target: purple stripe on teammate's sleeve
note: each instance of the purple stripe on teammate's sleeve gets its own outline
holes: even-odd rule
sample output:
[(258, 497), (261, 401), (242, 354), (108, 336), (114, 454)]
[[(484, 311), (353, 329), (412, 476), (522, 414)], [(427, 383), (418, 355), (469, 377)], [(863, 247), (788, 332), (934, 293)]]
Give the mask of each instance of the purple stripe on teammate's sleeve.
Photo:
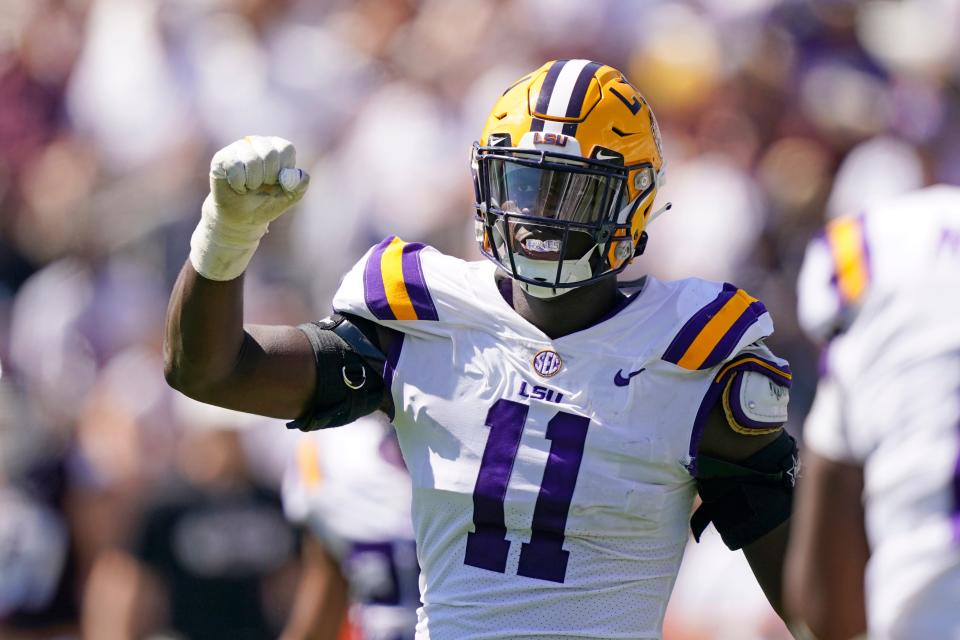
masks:
[(867, 282), (869, 283), (872, 279), (873, 274), (872, 273), (871, 256), (867, 233), (867, 223), (865, 213), (861, 213), (857, 218), (858, 225), (860, 230), (862, 245), (863, 264), (867, 275)]
[(692, 343), (710, 320), (730, 299), (738, 291), (736, 286), (724, 282), (722, 292), (711, 302), (698, 311), (692, 316), (678, 333), (663, 355), (661, 359), (677, 364)]
[(375, 317), (385, 320), (395, 320), (396, 318), (388, 302), (384, 286), (381, 264), (383, 254), (395, 237), (390, 236), (374, 247), (366, 262), (363, 275), (364, 297), (367, 307)]
[(420, 252), (425, 246), (420, 243), (411, 243), (404, 246), (402, 250), (402, 271), (404, 281), (409, 298), (419, 320), (438, 320), (437, 311), (426, 285), (420, 261)]
[(960, 542), (960, 454), (959, 452), (955, 467), (952, 482), (954, 505), (954, 510), (952, 515), (953, 533), (953, 538), (955, 542)]
[(748, 329), (766, 312), (765, 306), (758, 300), (749, 305), (731, 326), (700, 366), (699, 369), (708, 369), (724, 361), (732, 352)]
[[(389, 348), (384, 366), (383, 377), (384, 386), (392, 396), (392, 388), (397, 366), (402, 349), (405, 333), (396, 332)], [(392, 403), (390, 409), (388, 416), (391, 421), (394, 419), (395, 412), (395, 408)]]

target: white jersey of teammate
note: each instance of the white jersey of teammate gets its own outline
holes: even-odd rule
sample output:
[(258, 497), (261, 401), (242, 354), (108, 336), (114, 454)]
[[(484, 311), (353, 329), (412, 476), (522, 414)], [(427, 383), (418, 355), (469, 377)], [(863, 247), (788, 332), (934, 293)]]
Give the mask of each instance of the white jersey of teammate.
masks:
[(376, 412), (342, 429), (332, 429), (304, 434), (282, 484), (284, 507), (290, 519), (305, 524), (337, 560), (350, 588), (350, 618), (365, 640), (400, 640), (412, 638), (419, 603), (418, 572), (410, 514), (411, 486), (391, 427), (381, 412)]
[(393, 392), (396, 431), (413, 483), (412, 512), (421, 571), (421, 600), (416, 638), (438, 640), (502, 638), (659, 638), (666, 604), (681, 561), (695, 487), (689, 472), (706, 414), (720, 396), (730, 371), (753, 367), (775, 378), (789, 377), (788, 367), (757, 342), (772, 332), (772, 320), (760, 302), (734, 286), (694, 279), (668, 283), (648, 277), (642, 289), (593, 327), (553, 340), (515, 312), (499, 291), (492, 262), (465, 262), (420, 245), (389, 238), (369, 251), (346, 277), (334, 299), (334, 309), (373, 320), (402, 334), (390, 349), (384, 377)]
[(800, 315), (807, 328), (826, 337), (831, 317), (847, 329), (832, 340), (824, 358), (825, 369), (804, 432), (806, 445), (824, 457), (863, 465), (865, 518), (871, 553), (866, 576), (868, 623), (871, 638), (960, 638), (960, 405), (960, 188), (937, 186), (914, 192), (858, 217), (837, 219), (827, 226), (825, 235), (810, 245), (800, 281)]

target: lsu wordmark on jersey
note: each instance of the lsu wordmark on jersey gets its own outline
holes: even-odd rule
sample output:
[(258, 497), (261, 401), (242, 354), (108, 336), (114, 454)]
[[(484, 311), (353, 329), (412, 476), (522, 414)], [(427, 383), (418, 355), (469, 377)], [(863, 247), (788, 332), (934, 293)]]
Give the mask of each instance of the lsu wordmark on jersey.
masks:
[(660, 638), (663, 613), (681, 560), (695, 488), (690, 473), (706, 413), (721, 397), (740, 428), (766, 430), (772, 420), (751, 401), (741, 407), (743, 372), (760, 373), (781, 398), (791, 378), (788, 367), (759, 342), (773, 331), (772, 320), (760, 302), (734, 286), (693, 279), (667, 283), (648, 277), (643, 288), (593, 327), (553, 340), (516, 313), (500, 293), (492, 262), (467, 262), (390, 237), (367, 253), (345, 278), (333, 302), (337, 312), (359, 315), (400, 332), (391, 349), (384, 374), (395, 404), (394, 422), (413, 485), (412, 513), (422, 571), (418, 639), (542, 638), (546, 628), (552, 637), (603, 638)]
[(913, 192), (858, 216), (835, 219), (808, 248), (799, 284), (799, 316), (809, 334), (819, 339), (831, 338), (824, 359), (824, 372), (803, 433), (808, 446), (824, 457), (863, 466), (865, 519), (871, 554), (865, 579), (870, 638), (960, 638), (957, 604), (960, 593), (960, 309), (960, 188), (939, 185)]

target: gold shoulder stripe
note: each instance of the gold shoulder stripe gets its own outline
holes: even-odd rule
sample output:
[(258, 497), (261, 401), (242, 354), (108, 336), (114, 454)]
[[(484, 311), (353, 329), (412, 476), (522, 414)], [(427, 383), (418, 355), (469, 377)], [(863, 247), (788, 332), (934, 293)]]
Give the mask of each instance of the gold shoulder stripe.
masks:
[(835, 219), (826, 227), (826, 235), (834, 263), (838, 289), (844, 301), (850, 303), (857, 301), (863, 294), (869, 282), (869, 265), (862, 219), (850, 217)]
[(403, 273), (403, 248), (407, 243), (395, 237), (384, 251), (381, 260), (381, 270), (384, 289), (387, 301), (397, 320), (417, 320), (417, 315), (408, 292)]
[(708, 357), (734, 327), (738, 325), (756, 299), (741, 289), (738, 289), (706, 324), (695, 338), (677, 363), (680, 367), (691, 370), (702, 369)]

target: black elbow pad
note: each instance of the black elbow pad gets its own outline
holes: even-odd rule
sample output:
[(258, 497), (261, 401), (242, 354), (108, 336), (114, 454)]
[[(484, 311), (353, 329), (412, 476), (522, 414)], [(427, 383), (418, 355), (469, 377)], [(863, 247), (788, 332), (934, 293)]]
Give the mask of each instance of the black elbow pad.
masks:
[(288, 428), (310, 431), (345, 425), (380, 408), (384, 398), (383, 367), (386, 358), (376, 341), (376, 333), (373, 324), (362, 319), (335, 314), (323, 320), (297, 326), (308, 338), (314, 350), (317, 379), (314, 398), (311, 407), (303, 416), (287, 424)]
[(788, 433), (782, 432), (778, 438), (750, 457), (738, 463), (733, 463), (706, 456), (699, 456), (696, 483), (702, 504), (691, 517), (691, 528), (697, 542), (708, 524), (712, 522), (729, 549), (739, 549), (764, 536), (789, 518), (792, 510), (794, 487), (799, 467), (799, 460), (796, 442)]

